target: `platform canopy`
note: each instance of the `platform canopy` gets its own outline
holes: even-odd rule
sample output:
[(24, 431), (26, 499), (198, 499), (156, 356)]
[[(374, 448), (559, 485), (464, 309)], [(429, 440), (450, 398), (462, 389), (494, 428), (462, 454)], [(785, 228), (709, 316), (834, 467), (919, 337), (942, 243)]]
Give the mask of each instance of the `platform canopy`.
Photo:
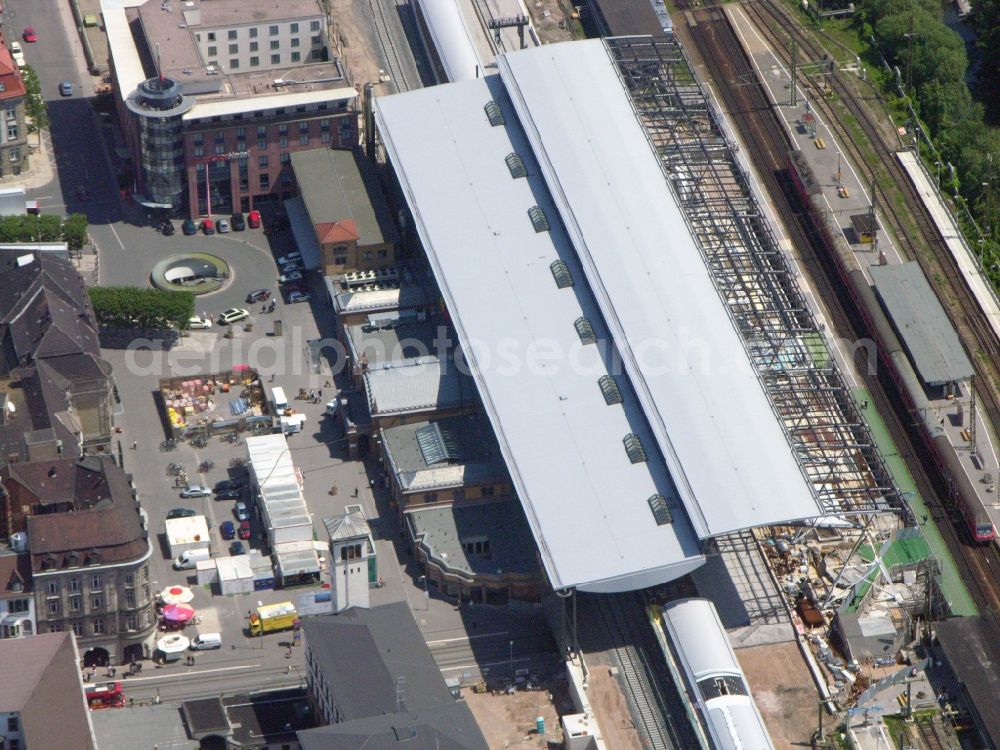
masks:
[(901, 264), (871, 267), (870, 271), (879, 297), (903, 342), (924, 384), (933, 387), (970, 380), (974, 374), (974, 369), (953, 326), (917, 261), (911, 261)]

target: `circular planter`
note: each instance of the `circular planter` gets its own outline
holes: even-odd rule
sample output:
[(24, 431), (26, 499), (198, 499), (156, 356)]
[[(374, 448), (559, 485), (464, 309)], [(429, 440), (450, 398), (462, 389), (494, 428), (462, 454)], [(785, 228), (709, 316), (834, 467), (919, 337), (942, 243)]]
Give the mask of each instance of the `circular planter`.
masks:
[(151, 282), (156, 288), (167, 291), (187, 291), (199, 296), (221, 290), (230, 280), (230, 267), (224, 260), (211, 254), (191, 252), (170, 256), (158, 262), (153, 268), (150, 275)]

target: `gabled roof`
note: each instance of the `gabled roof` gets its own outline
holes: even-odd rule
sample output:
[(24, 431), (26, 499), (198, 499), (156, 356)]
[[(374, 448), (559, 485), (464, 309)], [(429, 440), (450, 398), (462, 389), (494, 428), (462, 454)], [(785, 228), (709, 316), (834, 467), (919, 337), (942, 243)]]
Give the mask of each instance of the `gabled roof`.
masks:
[(316, 225), (316, 232), (320, 243), (325, 244), (351, 241), (355, 241), (360, 239), (356, 224), (353, 220), (348, 219), (340, 221), (320, 223)]
[(16, 553), (14, 554), (0, 554), (0, 597), (21, 596), (29, 595), (31, 591), (31, 580), (30, 557), (27, 553)]
[(0, 102), (26, 95), (26, 89), (17, 66), (6, 44), (0, 44), (0, 81), (3, 85), (3, 91), (0, 91)]

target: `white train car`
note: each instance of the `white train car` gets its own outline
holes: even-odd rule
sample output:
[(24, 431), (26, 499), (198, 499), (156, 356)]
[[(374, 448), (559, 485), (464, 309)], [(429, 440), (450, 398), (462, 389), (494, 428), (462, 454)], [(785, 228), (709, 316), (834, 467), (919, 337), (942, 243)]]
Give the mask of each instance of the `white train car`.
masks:
[(429, 33), (436, 55), (449, 82), (456, 82), (477, 78), (483, 76), (483, 66), (473, 42), (465, 25), (456, 0), (418, 0), (417, 6), (421, 20)]
[(690, 715), (703, 746), (709, 750), (774, 750), (774, 746), (758, 709), (751, 695), (744, 675), (713, 604), (706, 599), (685, 599), (667, 604), (660, 611), (662, 633), (658, 633), (676, 683), (686, 696)]

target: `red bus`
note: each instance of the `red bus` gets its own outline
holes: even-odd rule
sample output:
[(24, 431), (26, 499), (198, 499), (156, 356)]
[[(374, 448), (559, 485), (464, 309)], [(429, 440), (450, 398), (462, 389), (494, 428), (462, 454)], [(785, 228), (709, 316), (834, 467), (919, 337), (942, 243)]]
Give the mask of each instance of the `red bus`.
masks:
[(98, 685), (85, 685), (85, 692), (86, 700), (90, 710), (96, 710), (108, 708), (119, 708), (125, 706), (125, 695), (122, 686), (120, 682), (111, 682)]

